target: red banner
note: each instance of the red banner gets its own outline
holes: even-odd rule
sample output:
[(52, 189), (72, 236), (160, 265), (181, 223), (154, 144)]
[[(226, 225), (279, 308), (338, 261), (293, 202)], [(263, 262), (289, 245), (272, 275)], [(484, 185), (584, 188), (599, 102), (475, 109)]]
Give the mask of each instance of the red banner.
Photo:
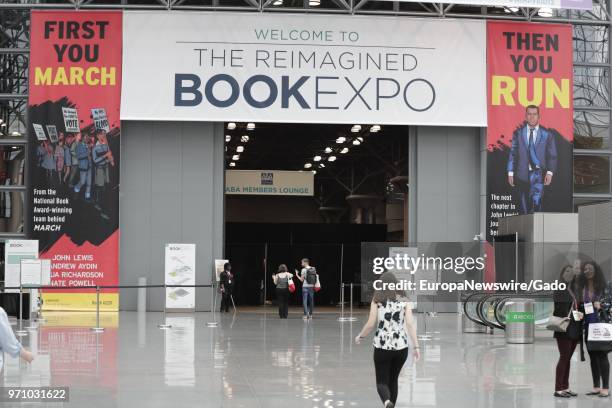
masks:
[(491, 21), (487, 23), (488, 94), (487, 169), (487, 241), (497, 236), (498, 219), (505, 216), (538, 212), (572, 212), (573, 75), (572, 60), (572, 29), (570, 25), (495, 22)]
[[(118, 284), (118, 266), (119, 232), (118, 225), (121, 67), (122, 59), (122, 12), (59, 12), (33, 11), (31, 16), (29, 94), (30, 173), (31, 177), (30, 196), (32, 203), (29, 216), (32, 221), (30, 231), (31, 238), (40, 240), (41, 258), (52, 259), (52, 286), (69, 287)], [(49, 291), (43, 294), (43, 308), (47, 310), (84, 310), (95, 308), (96, 300), (91, 290)], [(118, 292), (114, 289), (102, 291), (101, 308), (107, 310), (118, 310)]]

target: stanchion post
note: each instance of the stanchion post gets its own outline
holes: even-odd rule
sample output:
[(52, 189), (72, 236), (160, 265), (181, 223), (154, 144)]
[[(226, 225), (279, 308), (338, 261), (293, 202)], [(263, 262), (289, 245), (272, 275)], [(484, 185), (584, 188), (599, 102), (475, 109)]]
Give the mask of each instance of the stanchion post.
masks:
[(353, 317), (353, 293), (354, 283), (350, 283), (350, 315), (348, 319), (346, 320), (352, 322), (357, 320), (357, 318)]
[(162, 323), (158, 324), (158, 328), (165, 330), (170, 329), (172, 326), (166, 322), (166, 305), (167, 289), (167, 285), (168, 284), (164, 283), (163, 288), (163, 319)]
[(21, 282), (20, 281), (19, 292), (19, 330), (15, 331), (15, 335), (19, 337), (24, 337), (28, 335), (27, 331), (23, 330), (23, 290)]
[(99, 285), (96, 285), (96, 323), (95, 327), (92, 327), (91, 330), (97, 333), (103, 332), (104, 328), (100, 326), (100, 289)]
[(341, 283), (341, 315), (338, 319), (338, 321), (343, 322), (349, 321), (347, 320), (349, 319), (345, 317), (345, 311), (344, 313), (345, 305), (345, 283)]
[(216, 319), (216, 298), (215, 281), (216, 277), (213, 276), (213, 278), (211, 281), (211, 311), (213, 319), (212, 321), (207, 322), (206, 326), (210, 328), (215, 328), (219, 325)]

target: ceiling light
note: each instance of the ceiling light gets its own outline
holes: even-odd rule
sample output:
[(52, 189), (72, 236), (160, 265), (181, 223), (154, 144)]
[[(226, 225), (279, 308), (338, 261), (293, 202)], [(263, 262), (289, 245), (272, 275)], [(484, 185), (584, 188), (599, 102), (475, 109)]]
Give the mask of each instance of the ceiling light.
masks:
[(273, 3), (274, 6), (282, 6), (283, 4), (283, 0), (275, 0)]
[(232, 160), (234, 161), (238, 161), (240, 158), (240, 156), (236, 154), (232, 156)]
[(5, 123), (0, 123), (0, 127), (6, 127), (7, 124)]
[(309, 0), (309, 6), (312, 7), (320, 6), (321, 0)]
[(244, 135), (242, 136), (241, 137), (241, 142), (245, 143), (249, 142), (250, 139), (248, 135)]
[(227, 129), (230, 130), (234, 130), (236, 127), (236, 123), (232, 122), (231, 122), (227, 124)]
[(348, 147), (344, 147), (340, 152), (341, 154), (345, 154), (349, 152), (349, 148)]
[(381, 129), (380, 125), (373, 125), (372, 127), (371, 125), (370, 132), (375, 133), (380, 131)]
[(324, 163), (320, 163), (319, 166), (320, 168), (324, 168), (325, 166), (325, 164)]
[(346, 140), (346, 138), (342, 136), (336, 139), (336, 143), (339, 144), (341, 144), (345, 142)]
[(230, 162), (229, 165), (231, 167), (235, 167), (236, 165), (236, 163), (234, 162)]
[(361, 125), (353, 125), (352, 129), (351, 127), (351, 132), (354, 133), (356, 133), (360, 131), (361, 129)]
[(17, 131), (15, 131), (11, 133), (11, 136), (14, 137), (21, 137), (21, 133)]
[(553, 16), (553, 12), (552, 8), (540, 8), (537, 13), (539, 17), (551, 17)]
[(237, 153), (241, 153), (244, 152), (244, 146), (240, 145), (241, 146), (237, 146), (236, 151)]
[(247, 130), (254, 130), (255, 128), (255, 123), (248, 123), (247, 126)]
[(310, 163), (305, 163), (304, 168), (308, 169), (312, 167), (312, 164)]
[(360, 141), (361, 142), (363, 142), (364, 138), (363, 140), (363, 137), (357, 137), (356, 139)]
[(324, 151), (328, 154), (332, 152), (332, 148), (330, 147), (326, 147)]
[(353, 145), (357, 145), (356, 146), (361, 144), (361, 143), (358, 139), (354, 139), (356, 140), (353, 140)]
[(225, 137), (225, 141), (228, 142), (232, 141), (231, 140), (231, 136), (230, 135), (226, 135)]
[(330, 156), (328, 159), (329, 162), (334, 162), (336, 160), (336, 156)]
[(314, 170), (311, 172), (315, 175), (318, 173), (316, 172), (318, 171)]
[(317, 155), (315, 156), (314, 156), (313, 160), (316, 162), (321, 161), (322, 157), (321, 159), (321, 156)]

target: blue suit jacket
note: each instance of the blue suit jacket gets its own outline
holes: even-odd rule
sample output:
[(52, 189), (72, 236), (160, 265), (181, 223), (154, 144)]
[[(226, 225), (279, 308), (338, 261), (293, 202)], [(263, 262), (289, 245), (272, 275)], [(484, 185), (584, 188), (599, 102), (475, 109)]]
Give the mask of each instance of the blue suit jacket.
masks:
[[(527, 124), (514, 132), (507, 167), (507, 172), (513, 172), (515, 177), (525, 182), (529, 182), (529, 156), (528, 147), (529, 137)], [(534, 141), (537, 159), (539, 159), (542, 170), (545, 172), (549, 171), (555, 173), (557, 169), (557, 151), (555, 141), (553, 135), (540, 125), (537, 133), (536, 140)]]

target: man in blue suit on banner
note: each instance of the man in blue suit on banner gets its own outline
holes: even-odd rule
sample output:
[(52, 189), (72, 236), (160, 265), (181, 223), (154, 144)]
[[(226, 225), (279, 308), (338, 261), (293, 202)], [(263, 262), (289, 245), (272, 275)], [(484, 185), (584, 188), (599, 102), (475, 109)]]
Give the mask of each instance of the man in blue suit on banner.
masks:
[(527, 214), (542, 211), (542, 205), (544, 186), (550, 185), (557, 168), (557, 151), (554, 136), (544, 128), (540, 126), (540, 117), (539, 106), (529, 105), (526, 109), (526, 125), (514, 131), (507, 167), (508, 182), (512, 187), (517, 186), (520, 196), (520, 214)]

